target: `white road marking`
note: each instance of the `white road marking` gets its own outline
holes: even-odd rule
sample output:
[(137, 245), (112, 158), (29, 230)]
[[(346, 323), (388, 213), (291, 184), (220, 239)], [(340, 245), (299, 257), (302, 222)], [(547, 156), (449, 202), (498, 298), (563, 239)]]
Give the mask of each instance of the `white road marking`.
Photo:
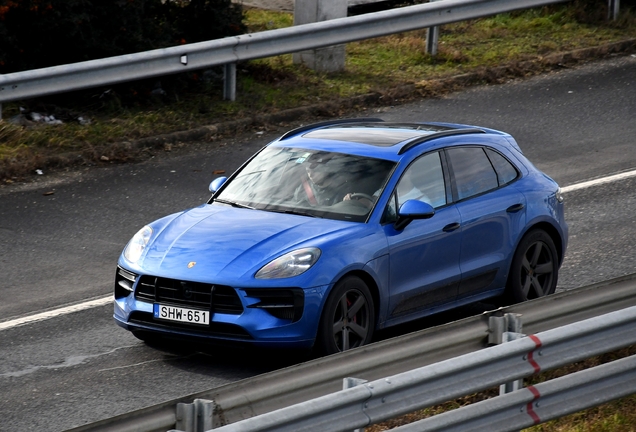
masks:
[(634, 170), (596, 179), (575, 184), (561, 188), (561, 192), (564, 193), (591, 187), (599, 185), (618, 181), (622, 180), (636, 176), (636, 170)]
[[(109, 296), (96, 299), (90, 301), (45, 312), (27, 316), (4, 322), (0, 322), (0, 331), (5, 330), (19, 326), (45, 320), (79, 311), (101, 306), (106, 305), (113, 301), (113, 296)], [(561, 192), (565, 193), (592, 187), (599, 185), (618, 181), (633, 177), (636, 177), (636, 170), (633, 170), (609, 176), (579, 183), (567, 186), (561, 188)]]
[(106, 297), (100, 298), (77, 304), (56, 309), (23, 317), (4, 322), (0, 322), (0, 331), (31, 323), (47, 320), (56, 317), (92, 308), (106, 305), (113, 302), (113, 296), (111, 295)]

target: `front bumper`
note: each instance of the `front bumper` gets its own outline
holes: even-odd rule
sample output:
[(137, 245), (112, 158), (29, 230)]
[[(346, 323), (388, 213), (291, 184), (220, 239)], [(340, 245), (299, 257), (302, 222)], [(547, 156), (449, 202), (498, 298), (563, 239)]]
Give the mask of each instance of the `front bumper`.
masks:
[[(230, 310), (221, 307), (220, 312), (215, 310), (214, 306), (210, 306), (211, 316), (209, 325), (200, 325), (161, 320), (153, 316), (153, 303), (183, 306), (178, 295), (168, 299), (159, 295), (153, 300), (151, 295), (141, 292), (145, 289), (139, 283), (141, 278), (124, 269), (118, 268), (115, 292), (114, 309), (114, 318), (116, 323), (129, 331), (151, 333), (174, 339), (184, 339), (215, 343), (235, 343), (266, 347), (310, 348), (314, 343), (323, 302), (329, 286), (322, 286), (302, 289), (302, 310), (290, 314), (284, 312), (276, 297), (272, 300), (268, 300), (266, 293), (299, 290), (290, 287), (276, 288), (231, 288), (235, 291), (240, 304)], [(127, 281), (121, 277), (122, 273), (135, 276)]]

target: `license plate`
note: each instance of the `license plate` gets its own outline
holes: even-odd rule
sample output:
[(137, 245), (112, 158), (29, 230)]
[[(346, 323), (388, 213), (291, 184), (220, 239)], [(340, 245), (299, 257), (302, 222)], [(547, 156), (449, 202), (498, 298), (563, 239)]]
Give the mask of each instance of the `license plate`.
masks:
[(201, 310), (191, 309), (172, 306), (159, 304), (154, 304), (153, 307), (154, 318), (172, 321), (183, 322), (193, 324), (209, 325), (210, 312)]

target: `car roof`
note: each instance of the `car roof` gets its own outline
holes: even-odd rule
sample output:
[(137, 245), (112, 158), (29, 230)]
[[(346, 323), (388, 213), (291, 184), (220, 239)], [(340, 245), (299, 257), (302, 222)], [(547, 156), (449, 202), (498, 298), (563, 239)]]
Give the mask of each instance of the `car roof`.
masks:
[(413, 122), (385, 122), (381, 119), (369, 118), (345, 119), (307, 125), (291, 130), (269, 145), (280, 147), (294, 147), (347, 153), (395, 160), (399, 160), (401, 156), (414, 147), (427, 146), (423, 149), (436, 147), (437, 140), (443, 138), (464, 135), (487, 135), (510, 136), (505, 133), (491, 129), (461, 124), (432, 122), (425, 123)]

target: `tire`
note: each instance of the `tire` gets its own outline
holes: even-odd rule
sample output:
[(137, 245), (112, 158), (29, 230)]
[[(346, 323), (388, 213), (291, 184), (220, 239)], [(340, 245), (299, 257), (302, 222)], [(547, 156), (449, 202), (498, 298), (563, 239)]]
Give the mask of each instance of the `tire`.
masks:
[(375, 311), (373, 298), (366, 284), (356, 276), (350, 276), (341, 280), (335, 285), (326, 302), (320, 320), (316, 345), (320, 354), (326, 355), (344, 351), (368, 344), (372, 338), (375, 326)]
[(507, 294), (511, 301), (516, 303), (541, 297), (554, 293), (557, 284), (559, 264), (556, 248), (551, 237), (544, 230), (534, 230), (524, 236), (518, 246), (513, 258), (507, 284)]

